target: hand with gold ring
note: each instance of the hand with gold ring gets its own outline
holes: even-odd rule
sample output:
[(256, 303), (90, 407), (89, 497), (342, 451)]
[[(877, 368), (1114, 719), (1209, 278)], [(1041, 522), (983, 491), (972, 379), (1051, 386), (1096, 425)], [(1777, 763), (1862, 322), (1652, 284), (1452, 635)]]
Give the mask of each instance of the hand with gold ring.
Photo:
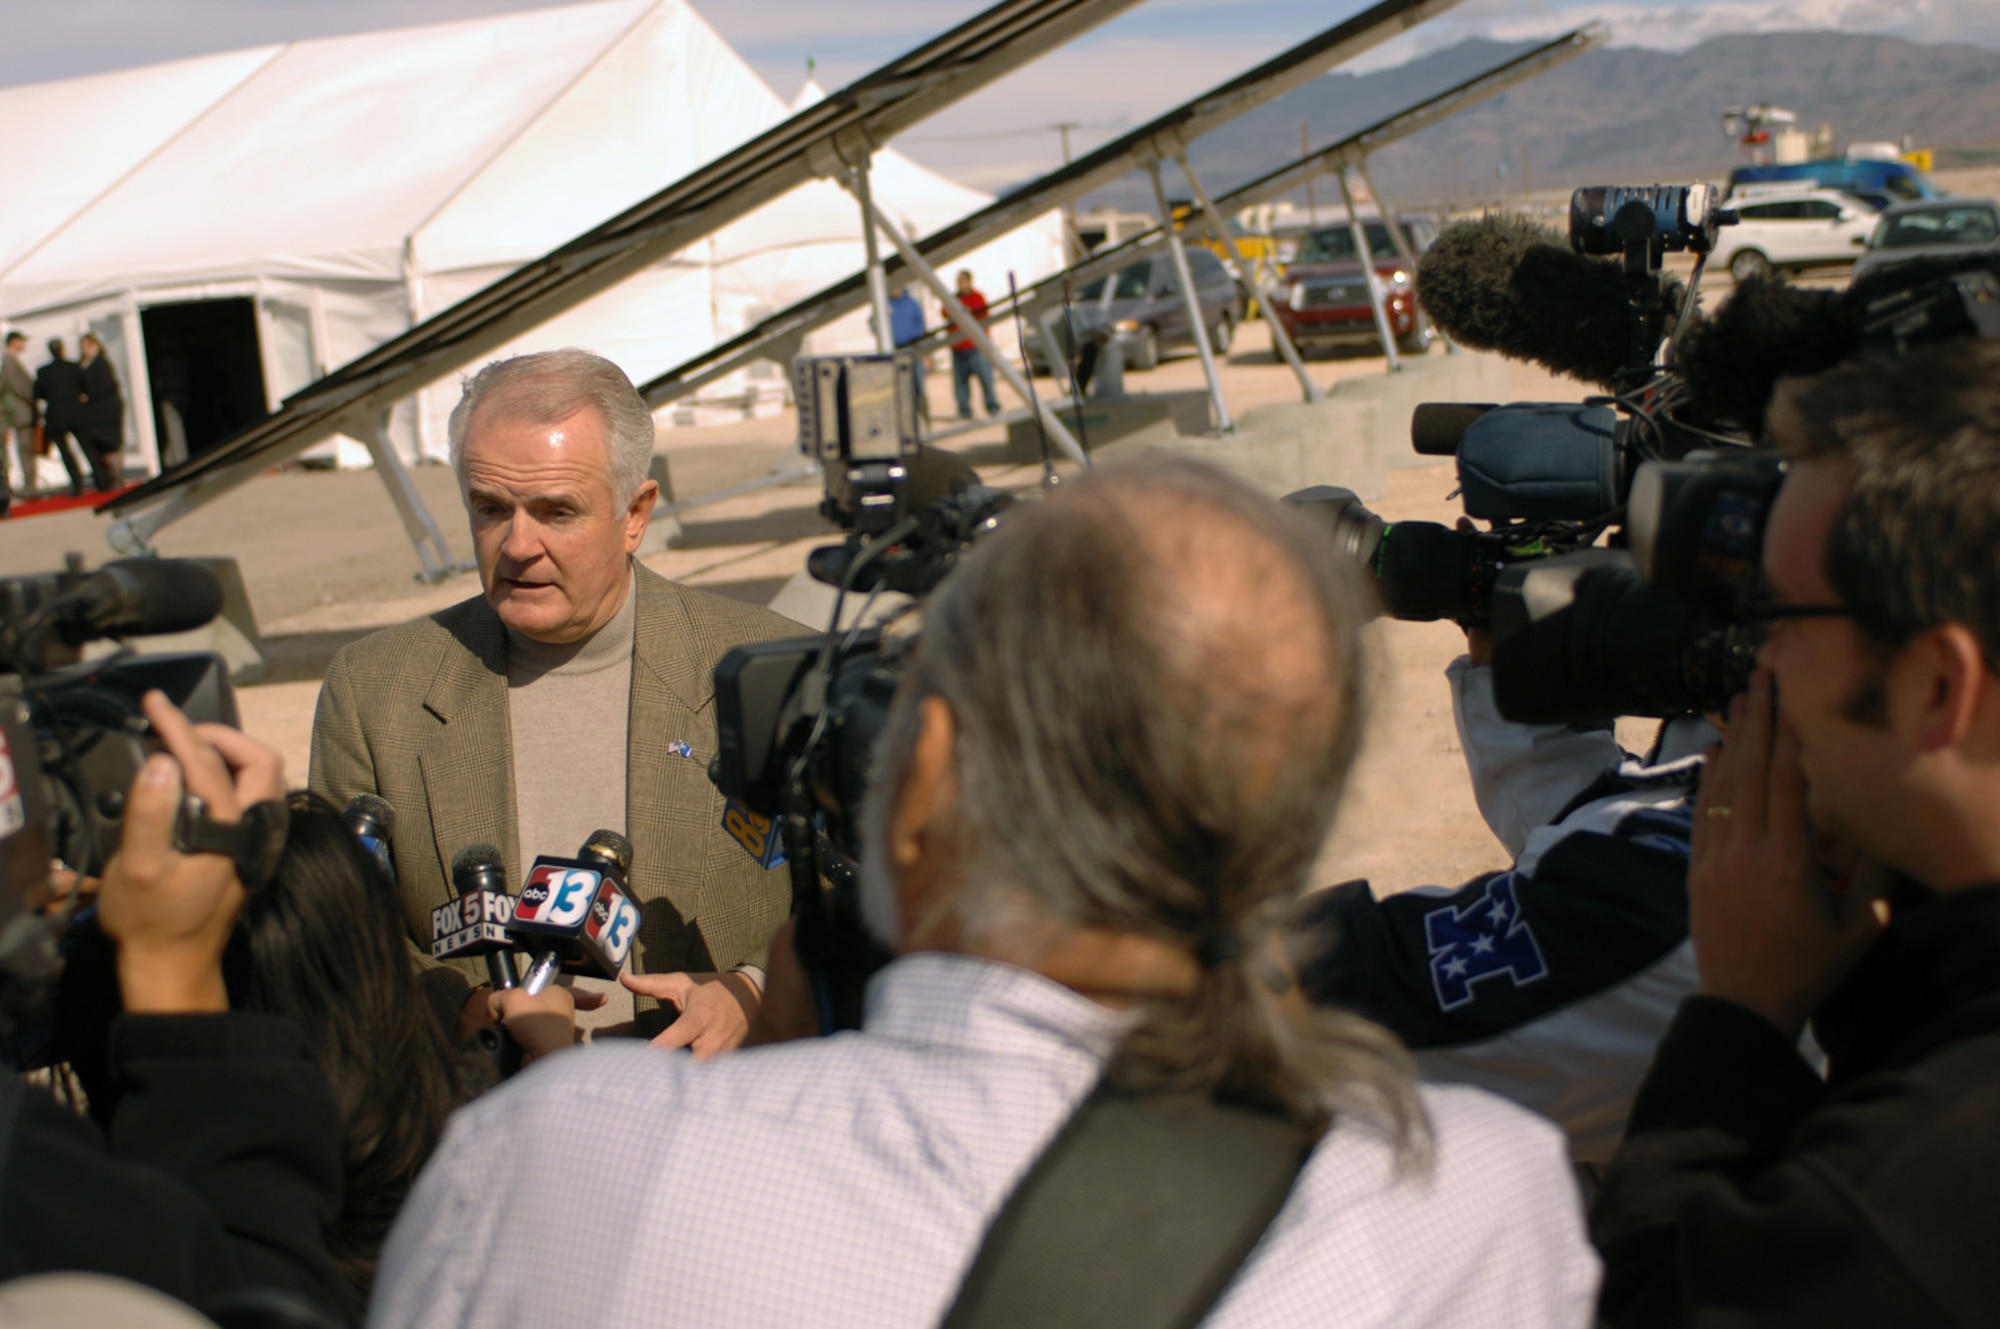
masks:
[(1796, 1037), (1815, 1008), (1838, 986), (1887, 921), (1880, 873), (1860, 873), (1844, 892), (1831, 885), (1820, 869), (1805, 809), (1805, 789), (1795, 733), (1780, 717), (1770, 674), (1760, 669), (1732, 706), (1725, 742), (1708, 750), (1693, 829), (1689, 878), (1690, 927), (1703, 994), (1729, 999), (1762, 1015), (1788, 1037)]

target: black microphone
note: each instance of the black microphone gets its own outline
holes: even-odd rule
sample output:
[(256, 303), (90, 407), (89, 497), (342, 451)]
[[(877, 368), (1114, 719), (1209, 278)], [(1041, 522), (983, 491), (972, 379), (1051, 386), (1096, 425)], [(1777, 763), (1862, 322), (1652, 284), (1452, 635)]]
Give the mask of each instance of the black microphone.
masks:
[[(1576, 253), (1541, 225), (1519, 216), (1499, 215), (1447, 226), (1417, 263), (1417, 291), (1421, 305), (1434, 324), (1460, 345), (1542, 365), (1559, 374), (1618, 391), (1630, 344), (1629, 286), (1618, 261), (1593, 259)], [(1685, 292), (1680, 282), (1668, 281), (1656, 319), (1654, 345), (1666, 332), (1666, 318), (1677, 313)]]
[(210, 622), (222, 609), (222, 586), (214, 574), (200, 564), (186, 560), (141, 558), (112, 561), (75, 584), (62, 598), (52, 617), (57, 631), (70, 646), (103, 636), (154, 635), (188, 631)]
[(439, 960), (477, 954), (485, 957), (490, 984), (498, 991), (517, 986), (509, 927), (516, 903), (506, 889), (504, 863), (498, 850), (490, 844), (473, 844), (457, 852), (451, 864), (451, 880), (456, 899), (432, 910), (432, 956)]
[(395, 811), (386, 800), (372, 793), (363, 793), (356, 796), (348, 802), (342, 813), (344, 823), (374, 860), (387, 879), (393, 884), (398, 880), (393, 861), (391, 835), (395, 821)]
[(574, 859), (538, 856), (513, 908), (511, 933), (536, 955), (520, 987), (531, 996), (544, 990), (560, 970), (616, 978), (636, 938), (641, 913), (625, 885), (634, 852), (628, 839), (614, 831), (595, 830)]

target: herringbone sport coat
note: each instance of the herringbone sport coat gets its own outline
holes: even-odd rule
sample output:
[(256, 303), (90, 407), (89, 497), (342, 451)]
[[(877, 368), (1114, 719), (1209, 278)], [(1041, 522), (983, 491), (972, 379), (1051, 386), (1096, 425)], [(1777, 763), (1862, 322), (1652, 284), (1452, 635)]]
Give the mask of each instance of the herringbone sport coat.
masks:
[[(317, 705), (309, 785), (338, 805), (365, 791), (383, 796), (397, 812), (392, 842), (410, 938), (428, 955), (431, 909), (449, 900), (449, 863), (468, 844), (490, 842), (503, 852), (512, 889), (520, 885), (504, 626), (481, 595), (434, 614), (372, 635), (341, 649), (330, 664)], [(767, 611), (676, 584), (637, 565), (635, 638), (627, 760), (627, 835), (635, 847), (630, 885), (643, 913), (632, 964), (639, 972), (712, 971), (765, 960), (770, 936), (790, 910), (786, 870), (765, 871), (720, 828), (724, 800), (706, 775), (716, 747), (713, 701), (713, 666), (732, 645), (802, 633), (800, 626)], [(482, 965), (459, 965), (475, 981), (485, 981)]]

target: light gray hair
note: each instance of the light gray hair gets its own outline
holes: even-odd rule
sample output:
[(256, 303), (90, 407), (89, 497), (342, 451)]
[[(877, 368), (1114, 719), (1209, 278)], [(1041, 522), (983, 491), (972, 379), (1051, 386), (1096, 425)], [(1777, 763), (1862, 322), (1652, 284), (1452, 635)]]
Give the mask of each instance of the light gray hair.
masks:
[(1412, 1165), (1427, 1157), (1428, 1133), (1405, 1052), (1389, 1032), (1353, 1013), (1287, 1006), (1279, 940), (1299, 904), (1357, 750), (1363, 710), (1365, 597), (1356, 571), (1323, 531), (1217, 470), (1186, 460), (1151, 459), (1097, 471), (1015, 514), (970, 553), (924, 606), (922, 637), (881, 739), (864, 821), (877, 833), (915, 741), (923, 698), (940, 696), (955, 717), (957, 798), (950, 851), (962, 876), (953, 907), (966, 939), (1004, 954), (1005, 936), (1036, 920), (1144, 935), (1193, 955), (1201, 977), (1192, 996), (1153, 1002), (1112, 1073), (1276, 1106), (1317, 1125), (1338, 1109), (1376, 1121)]
[(648, 476), (656, 441), (651, 413), (623, 370), (610, 360), (584, 349), (568, 348), (491, 361), (463, 383), (462, 396), (448, 419), (449, 456), (462, 484), (464, 480), (464, 450), (471, 422), (482, 407), (504, 418), (552, 425), (587, 407), (596, 412), (605, 430), (608, 454), (607, 479), (616, 501), (622, 506), (630, 502)]

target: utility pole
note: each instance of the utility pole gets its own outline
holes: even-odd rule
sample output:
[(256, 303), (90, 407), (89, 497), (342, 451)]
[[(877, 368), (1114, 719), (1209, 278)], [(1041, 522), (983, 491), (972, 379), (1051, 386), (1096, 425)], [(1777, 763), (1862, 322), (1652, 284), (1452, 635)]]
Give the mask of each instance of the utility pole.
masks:
[[(1061, 212), (1064, 230), (1064, 245), (1067, 267), (1079, 262), (1086, 256), (1077, 224), (1074, 203), (1072, 199), (1063, 203)], [(1080, 122), (1059, 122), (1049, 127), (1060, 135), (1063, 166), (1067, 167), (1072, 160), (1070, 131), (1082, 128)]]
[[(1316, 204), (1312, 176), (1307, 176), (1306, 185), (1309, 219), (1309, 226), (1316, 227), (1317, 223)], [(1302, 120), (1299, 124), (1299, 131), (1301, 158), (1310, 155), (1308, 128), (1306, 122)]]
[(1524, 204), (1528, 202), (1528, 197), (1532, 192), (1531, 157), (1531, 143), (1524, 142), (1521, 149), (1522, 171), (1522, 195)]

